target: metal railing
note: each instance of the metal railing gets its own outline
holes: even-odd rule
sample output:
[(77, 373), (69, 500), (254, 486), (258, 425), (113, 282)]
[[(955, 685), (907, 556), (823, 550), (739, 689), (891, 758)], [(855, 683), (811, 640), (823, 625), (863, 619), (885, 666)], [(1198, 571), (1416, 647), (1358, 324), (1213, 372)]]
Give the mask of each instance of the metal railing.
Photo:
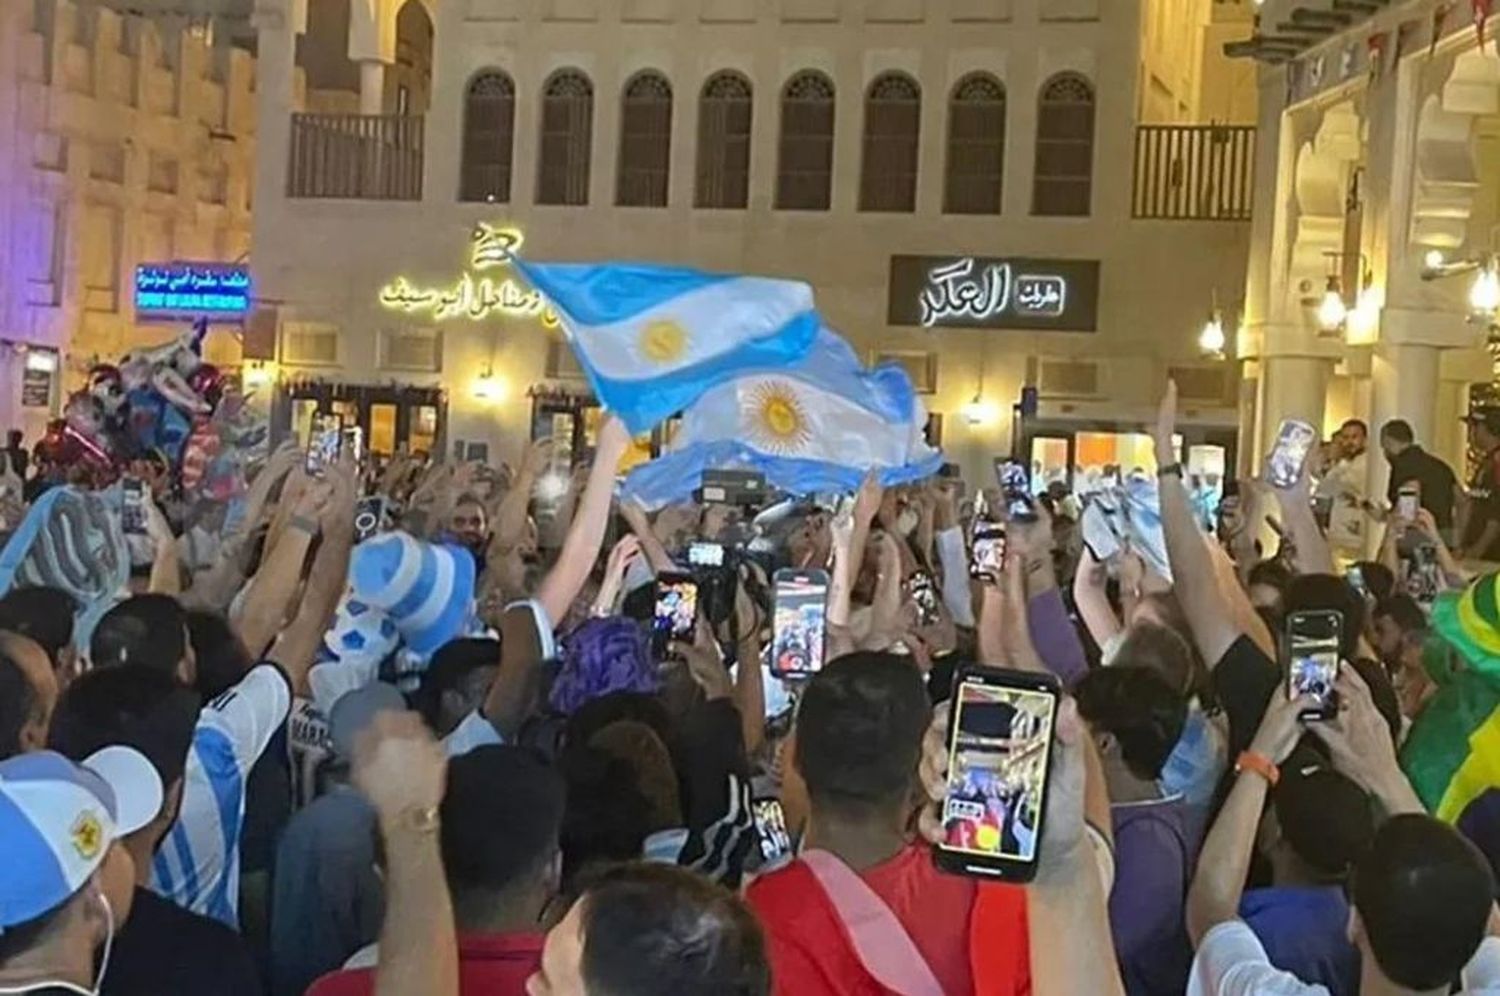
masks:
[(1132, 216), (1141, 219), (1249, 221), (1253, 203), (1255, 128), (1251, 126), (1189, 125), (1141, 125), (1136, 128)]
[(421, 200), (422, 186), (424, 121), (421, 116), (293, 113), (286, 193), (292, 198), (334, 198), (376, 200)]

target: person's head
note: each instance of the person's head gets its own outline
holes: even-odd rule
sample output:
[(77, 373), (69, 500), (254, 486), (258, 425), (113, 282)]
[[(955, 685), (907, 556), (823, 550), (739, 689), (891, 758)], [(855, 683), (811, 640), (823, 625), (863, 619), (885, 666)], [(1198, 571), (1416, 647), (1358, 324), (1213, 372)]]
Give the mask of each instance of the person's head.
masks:
[(1500, 446), (1500, 408), (1485, 408), (1474, 411), (1465, 419), (1470, 429), (1470, 442), (1478, 449), (1486, 452)]
[(557, 772), (522, 748), (496, 745), (481, 747), (450, 760), (445, 791), (440, 809), (442, 858), (459, 930), (495, 932), (535, 930), (545, 904), (557, 891), (560, 879), (559, 839), (564, 809), (564, 784)]
[(1445, 990), (1458, 976), (1485, 935), (1493, 902), (1494, 882), (1489, 864), (1478, 850), (1455, 829), (1427, 815), (1403, 814), (1388, 819), (1375, 834), (1372, 844), (1355, 866), (1351, 888), (1354, 911), (1350, 934), (1365, 958), (1372, 958), (1381, 975), (1395, 985), (1416, 991)]
[(196, 665), (188, 633), (186, 612), (174, 597), (162, 594), (141, 594), (125, 599), (105, 613), (96, 626), (90, 641), (90, 662), (96, 668), (125, 665), (146, 666), (174, 674), (186, 684), (196, 685)]
[(1182, 691), (1170, 685), (1157, 671), (1139, 666), (1116, 665), (1091, 671), (1074, 689), (1079, 714), (1088, 725), (1095, 741), (1113, 799), (1129, 799), (1139, 797), (1126, 792), (1138, 788), (1140, 782), (1155, 783), (1182, 733), (1187, 715), (1187, 701)]
[(1252, 567), (1247, 577), (1247, 590), (1253, 607), (1278, 611), (1284, 608), (1286, 592), (1293, 578), (1292, 572), (1279, 560), (1271, 559), (1262, 561)]
[(1141, 667), (1155, 672), (1178, 694), (1191, 696), (1197, 685), (1194, 652), (1188, 643), (1174, 630), (1160, 624), (1143, 622), (1132, 626), (1110, 662), (1112, 667)]
[(1286, 617), (1298, 612), (1337, 611), (1342, 619), (1342, 637), (1341, 654), (1345, 660), (1352, 660), (1357, 656), (1358, 644), (1364, 628), (1366, 609), (1364, 600), (1342, 577), (1331, 574), (1302, 574), (1292, 578), (1286, 589), (1283, 605)]
[(488, 541), (488, 525), (486, 508), (478, 496), (472, 493), (465, 493), (459, 497), (450, 518), (450, 531), (460, 544), (473, 552), (478, 553), (483, 551)]
[(175, 820), (180, 806), (184, 775), (202, 700), (199, 695), (168, 674), (149, 668), (122, 667), (89, 671), (72, 684), (59, 700), (48, 739), (48, 747), (79, 763), (108, 746), (125, 746), (136, 750), (152, 764), (163, 788), (163, 802), (157, 814), (127, 841), (136, 858), (149, 857)]
[(445, 643), (433, 656), (414, 698), (414, 707), (438, 736), (446, 736), (469, 714), (482, 705), (499, 667), (500, 643), (496, 640), (481, 638), (458, 638)]
[(1269, 856), (1275, 872), (1277, 886), (1325, 885), (1342, 882), (1373, 839), (1376, 822), (1370, 798), (1357, 784), (1328, 765), (1319, 754), (1302, 746), (1281, 766), (1281, 777), (1271, 793), (1271, 801), (1261, 825), (1259, 839), (1262, 852)]
[(808, 682), (799, 705), (794, 729), (793, 764), (806, 787), (814, 821), (831, 817), (847, 822), (903, 822), (917, 771), (923, 735), (930, 721), (930, 706), (922, 675), (907, 657), (886, 653), (860, 652), (834, 660)]
[(79, 605), (72, 595), (59, 588), (46, 586), (12, 588), (0, 601), (0, 630), (18, 633), (36, 641), (48, 655), (61, 685), (66, 685), (73, 675), (76, 665), (76, 649), (74, 645), (74, 617)]
[(1335, 438), (1337, 445), (1338, 455), (1343, 459), (1348, 459), (1356, 457), (1365, 451), (1367, 443), (1368, 427), (1364, 421), (1357, 419), (1350, 419), (1345, 421), (1338, 431)]
[(1389, 666), (1396, 666), (1400, 664), (1408, 648), (1414, 646), (1419, 653), (1428, 625), (1427, 617), (1417, 602), (1406, 593), (1391, 596), (1377, 603), (1373, 613), (1373, 628), (1375, 648), (1383, 662)]
[(17, 754), (40, 749), (45, 743), (59, 692), (59, 686), (50, 661), (39, 645), (28, 638), (14, 633), (0, 632), (0, 759)]
[(256, 662), (224, 615), (208, 611), (194, 609), (184, 612), (196, 670), (196, 688), (205, 701), (210, 701), (241, 681)]
[(610, 724), (592, 735), (588, 742), (590, 746), (626, 762), (633, 773), (636, 786), (649, 805), (648, 832), (652, 833), (682, 826), (684, 820), (678, 778), (669, 749), (651, 726), (639, 721), (621, 720)]
[(563, 639), (561, 666), (549, 694), (549, 702), (556, 712), (568, 715), (590, 700), (615, 691), (655, 692), (661, 683), (645, 630), (636, 621), (619, 616), (587, 619)]
[(602, 867), (639, 858), (652, 829), (653, 805), (642, 790), (630, 762), (598, 746), (572, 744), (561, 754), (558, 768), (566, 782), (566, 801), (561, 836), (564, 891), (571, 891), (578, 881)]
[(677, 996), (767, 996), (772, 985), (763, 931), (747, 906), (734, 893), (688, 870), (668, 865), (638, 863), (611, 869), (590, 884), (564, 918), (547, 936), (540, 969), (526, 984), (527, 996), (656, 996), (667, 992)]
[(13, 449), (17, 449), (21, 447), (24, 436), (21, 430), (12, 429), (7, 432), (7, 439), (9, 448)]
[(1396, 590), (1396, 578), (1394, 572), (1386, 565), (1373, 561), (1361, 561), (1354, 565), (1360, 572), (1366, 590), (1371, 598), (1377, 603), (1391, 596)]
[(1400, 419), (1395, 419), (1386, 422), (1382, 427), (1380, 433), (1380, 444), (1383, 452), (1388, 458), (1393, 458), (1414, 444), (1415, 440), (1413, 429), (1409, 423)]

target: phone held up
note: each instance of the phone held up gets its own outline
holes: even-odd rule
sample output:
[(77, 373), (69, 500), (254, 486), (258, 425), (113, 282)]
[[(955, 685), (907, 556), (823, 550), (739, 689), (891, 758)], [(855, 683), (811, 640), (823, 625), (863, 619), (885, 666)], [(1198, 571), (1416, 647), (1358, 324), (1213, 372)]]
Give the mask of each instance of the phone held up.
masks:
[(144, 490), (144, 481), (135, 477), (125, 477), (122, 482), (122, 501), (121, 520), (123, 532), (130, 535), (144, 535), (147, 531)]
[(997, 583), (1000, 578), (1004, 561), (1006, 537), (1004, 529), (996, 524), (988, 523), (981, 523), (974, 533), (970, 566), (970, 577), (986, 583)]
[(1312, 696), (1315, 705), (1299, 713), (1299, 718), (1321, 720), (1336, 718), (1338, 711), (1338, 699), (1335, 687), (1341, 654), (1343, 623), (1342, 613), (1330, 610), (1292, 612), (1287, 619), (1284, 643), (1289, 697)]
[(1404, 522), (1410, 523), (1416, 519), (1420, 505), (1419, 494), (1416, 489), (1403, 486), (1398, 493), (1396, 510), (1398, 518)]
[(1024, 883), (1035, 877), (1044, 827), (1055, 719), (1061, 693), (1059, 681), (1052, 675), (967, 665), (956, 673), (948, 739), (948, 777), (941, 813), (942, 841), (934, 847), (934, 860), (940, 869), (952, 873)]
[(343, 441), (342, 418), (335, 415), (328, 415), (316, 420), (311, 430), (305, 462), (305, 472), (311, 476), (321, 476), (324, 468), (338, 459)]
[(753, 800), (753, 817), (757, 832), (763, 861), (762, 870), (777, 865), (792, 855), (792, 843), (783, 808), (779, 798), (767, 797)]
[(698, 585), (694, 578), (687, 574), (663, 573), (658, 576), (652, 629), (653, 645), (659, 659), (667, 659), (671, 642), (687, 642), (693, 639), (697, 615)]
[(1281, 423), (1268, 463), (1268, 478), (1274, 487), (1285, 490), (1294, 486), (1301, 477), (1308, 457), (1318, 437), (1317, 431), (1308, 423), (1288, 418)]
[(786, 568), (777, 571), (773, 577), (773, 630), (770, 672), (778, 678), (809, 678), (820, 670), (824, 664), (827, 602), (829, 578), (824, 570)]
[(1015, 459), (996, 458), (994, 465), (998, 484), (1004, 501), (1007, 520), (1025, 522), (1035, 521), (1037, 517), (1034, 499), (1032, 495), (1030, 474), (1025, 464)]

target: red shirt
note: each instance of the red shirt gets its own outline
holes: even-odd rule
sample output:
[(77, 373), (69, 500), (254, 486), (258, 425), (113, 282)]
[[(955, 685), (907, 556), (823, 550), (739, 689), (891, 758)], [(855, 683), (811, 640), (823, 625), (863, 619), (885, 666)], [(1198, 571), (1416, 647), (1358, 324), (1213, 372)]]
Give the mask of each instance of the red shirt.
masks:
[[(780, 996), (887, 996), (888, 991), (871, 977), (855, 954), (846, 929), (812, 873), (798, 862), (753, 882), (746, 896), (768, 935), (776, 994)], [(861, 872), (861, 878), (887, 905), (913, 941), (948, 996), (976, 995), (971, 954), (973, 915), (980, 883), (971, 878), (939, 872), (926, 845), (912, 844), (886, 862)], [(982, 996), (1019, 996), (1030, 992), (1028, 939), (1024, 891), (1016, 886), (986, 883), (984, 889), (1001, 902), (989, 904), (999, 915), (988, 918), (982, 932), (986, 963), (998, 966), (1005, 982)]]
[[(461, 996), (525, 996), (525, 983), (540, 966), (545, 935), (540, 933), (512, 934), (459, 933), (458, 944)], [(371, 996), (374, 991), (374, 973), (372, 969), (341, 970), (324, 976), (312, 985), (305, 996)]]

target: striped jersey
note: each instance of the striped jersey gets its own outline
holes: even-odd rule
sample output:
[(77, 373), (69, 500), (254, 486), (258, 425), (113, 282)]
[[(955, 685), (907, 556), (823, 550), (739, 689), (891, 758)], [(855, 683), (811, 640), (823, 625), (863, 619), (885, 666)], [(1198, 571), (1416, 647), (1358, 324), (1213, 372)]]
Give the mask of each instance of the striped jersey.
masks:
[(237, 915), (240, 837), (245, 805), (245, 784), (249, 773), (278, 729), (288, 720), (292, 690), (278, 665), (263, 663), (250, 670), (243, 680), (201, 709), (188, 757), (178, 818), (161, 843), (153, 862), (152, 889), (190, 911), (210, 917), (238, 929)]

